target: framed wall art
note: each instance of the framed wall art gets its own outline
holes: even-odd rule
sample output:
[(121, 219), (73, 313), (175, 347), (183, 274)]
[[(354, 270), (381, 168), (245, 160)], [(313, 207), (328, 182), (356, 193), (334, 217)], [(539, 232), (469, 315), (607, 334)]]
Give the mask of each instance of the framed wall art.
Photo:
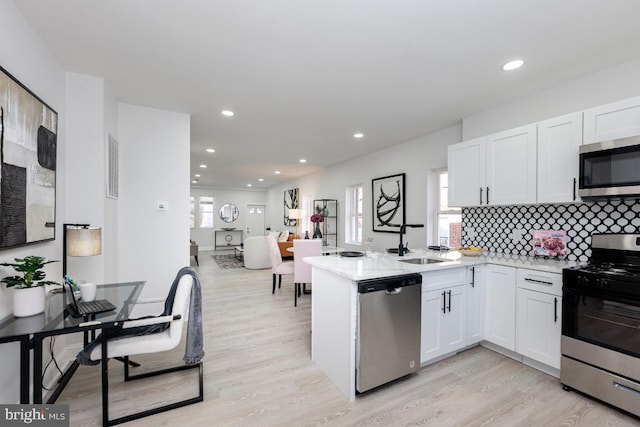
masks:
[(372, 186), (373, 232), (383, 232), (400, 233), (400, 227), (405, 221), (405, 173), (373, 179)]
[(297, 219), (289, 218), (289, 209), (299, 209), (299, 188), (292, 188), (284, 191), (284, 226), (297, 226)]
[(56, 112), (0, 66), (0, 249), (2, 249), (55, 239), (56, 164), (57, 133), (58, 117)]

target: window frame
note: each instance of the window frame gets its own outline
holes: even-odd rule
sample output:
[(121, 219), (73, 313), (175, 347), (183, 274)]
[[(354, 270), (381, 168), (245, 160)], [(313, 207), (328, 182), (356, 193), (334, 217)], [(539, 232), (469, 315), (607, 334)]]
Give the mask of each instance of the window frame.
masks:
[(363, 223), (364, 219), (363, 204), (363, 184), (353, 184), (346, 187), (345, 220), (345, 244), (361, 245), (363, 242), (363, 234), (364, 228)]
[[(450, 207), (448, 204), (448, 196), (447, 199), (447, 205), (446, 209), (442, 209), (441, 203), (442, 197), (442, 184), (441, 179), (443, 174), (447, 174), (447, 184), (446, 191), (448, 191), (448, 172), (447, 168), (443, 168), (434, 170), (436, 183), (435, 187), (434, 212), (434, 222), (433, 226), (434, 234), (434, 245), (440, 245), (440, 235), (439, 231), (441, 216), (448, 215), (461, 215), (462, 209), (458, 207)], [(450, 246), (450, 237), (449, 235), (447, 245)]]

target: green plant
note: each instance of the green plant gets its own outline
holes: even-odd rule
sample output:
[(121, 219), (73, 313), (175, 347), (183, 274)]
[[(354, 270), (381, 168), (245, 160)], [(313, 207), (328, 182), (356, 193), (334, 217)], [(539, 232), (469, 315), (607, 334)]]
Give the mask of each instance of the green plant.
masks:
[(22, 276), (10, 276), (3, 278), (0, 282), (5, 283), (7, 287), (12, 287), (17, 286), (21, 288), (28, 288), (40, 286), (47, 284), (53, 284), (60, 285), (57, 282), (44, 280), (46, 275), (42, 268), (47, 264), (58, 261), (48, 260), (39, 256), (28, 256), (23, 258), (15, 258), (15, 263), (0, 263), (0, 265), (5, 266), (13, 267), (16, 272), (22, 273)]

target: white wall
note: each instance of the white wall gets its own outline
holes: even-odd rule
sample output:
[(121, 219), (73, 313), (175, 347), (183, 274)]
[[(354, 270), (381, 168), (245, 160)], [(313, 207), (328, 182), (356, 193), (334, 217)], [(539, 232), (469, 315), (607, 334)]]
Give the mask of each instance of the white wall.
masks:
[[(66, 165), (64, 160), (65, 148), (65, 104), (64, 100), (65, 88), (65, 73), (60, 65), (10, 1), (1, 1), (0, 6), (0, 44), (0, 65), (38, 96), (57, 112), (59, 118), (57, 139), (58, 145), (56, 187), (58, 201), (65, 196), (65, 171)], [(15, 344), (0, 344), (0, 385), (0, 403), (18, 403), (19, 377), (18, 373), (19, 359), (19, 346)], [(21, 248), (0, 251), (0, 261), (11, 261), (16, 257), (31, 255), (40, 255), (50, 259), (59, 260), (61, 255), (61, 218), (64, 218), (65, 208), (59, 201), (56, 207), (56, 241), (31, 245)], [(2, 286), (0, 290), (0, 319), (11, 314), (11, 301), (10, 292)], [(61, 276), (61, 263), (47, 265), (46, 271), (49, 278), (56, 279)], [(5, 276), (12, 272), (2, 267), (0, 275)]]
[[(190, 119), (189, 115), (119, 103), (118, 108), (118, 137), (120, 144), (120, 190), (118, 220), (119, 249), (118, 253), (119, 281), (147, 280), (141, 298), (152, 298), (165, 297), (175, 275), (182, 266), (189, 266), (189, 173)], [(167, 202), (168, 211), (157, 211), (155, 203), (159, 201)]]
[[(405, 143), (350, 161), (331, 167), (322, 172), (270, 188), (267, 194), (268, 210), (267, 209), (268, 223), (275, 230), (281, 230), (285, 228), (283, 224), (283, 194), (286, 189), (298, 187), (301, 195), (308, 194), (314, 199), (325, 198), (338, 200), (339, 217), (338, 222), (339, 246), (348, 247), (344, 244), (345, 194), (347, 185), (362, 184), (364, 217), (363, 232), (364, 238), (374, 237), (372, 247), (376, 250), (382, 250), (389, 247), (397, 247), (399, 241), (397, 233), (372, 232), (372, 179), (405, 172), (406, 196), (406, 219), (408, 223), (424, 223), (425, 229), (408, 229), (404, 240), (412, 247), (423, 247), (436, 241), (432, 236), (432, 207), (428, 205), (428, 194), (433, 184), (430, 172), (434, 169), (446, 167), (447, 146), (461, 141), (461, 127), (457, 125), (410, 142)], [(307, 227), (310, 231), (312, 226), (302, 224), (301, 228), (302, 234)]]
[[(66, 189), (66, 196), (62, 205), (70, 207), (61, 222), (75, 224), (87, 224), (103, 228), (103, 242), (109, 242), (110, 230), (104, 227), (104, 205), (105, 197), (104, 186), (105, 178), (104, 137), (105, 133), (104, 120), (104, 79), (70, 72), (66, 76), (66, 113), (67, 134), (66, 143), (66, 163), (70, 167)], [(104, 272), (105, 272), (104, 255), (88, 257), (68, 257), (67, 273), (76, 280), (100, 283), (105, 283)], [(107, 251), (103, 247), (103, 254)]]
[(491, 134), (500, 131), (575, 112), (622, 99), (640, 95), (640, 58), (583, 77), (570, 82), (477, 114), (463, 118), (463, 139), (466, 140)]
[[(247, 204), (266, 204), (266, 190), (227, 190), (216, 188), (197, 186), (191, 186), (191, 195), (196, 197), (201, 196), (211, 196), (215, 198), (214, 215), (214, 229), (204, 229), (196, 228), (190, 230), (191, 239), (197, 242), (200, 250), (214, 250), (214, 230), (219, 230), (223, 227), (233, 227), (246, 231), (246, 210)], [(219, 218), (218, 211), (223, 204), (230, 203), (236, 205), (239, 211), (238, 219), (232, 223), (226, 223)]]

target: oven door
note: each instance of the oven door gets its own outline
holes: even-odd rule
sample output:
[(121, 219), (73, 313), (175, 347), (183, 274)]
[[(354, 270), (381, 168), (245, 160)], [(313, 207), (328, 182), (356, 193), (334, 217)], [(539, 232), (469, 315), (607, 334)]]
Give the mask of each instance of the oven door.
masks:
[(628, 297), (607, 295), (606, 290), (569, 288), (565, 287), (563, 291), (562, 335), (634, 357), (640, 356), (640, 299), (636, 297)]
[(640, 169), (638, 165), (640, 161), (640, 147), (634, 139), (634, 144), (630, 145), (626, 142), (616, 141), (585, 145), (580, 148), (579, 163), (579, 197), (602, 197), (640, 194)]

